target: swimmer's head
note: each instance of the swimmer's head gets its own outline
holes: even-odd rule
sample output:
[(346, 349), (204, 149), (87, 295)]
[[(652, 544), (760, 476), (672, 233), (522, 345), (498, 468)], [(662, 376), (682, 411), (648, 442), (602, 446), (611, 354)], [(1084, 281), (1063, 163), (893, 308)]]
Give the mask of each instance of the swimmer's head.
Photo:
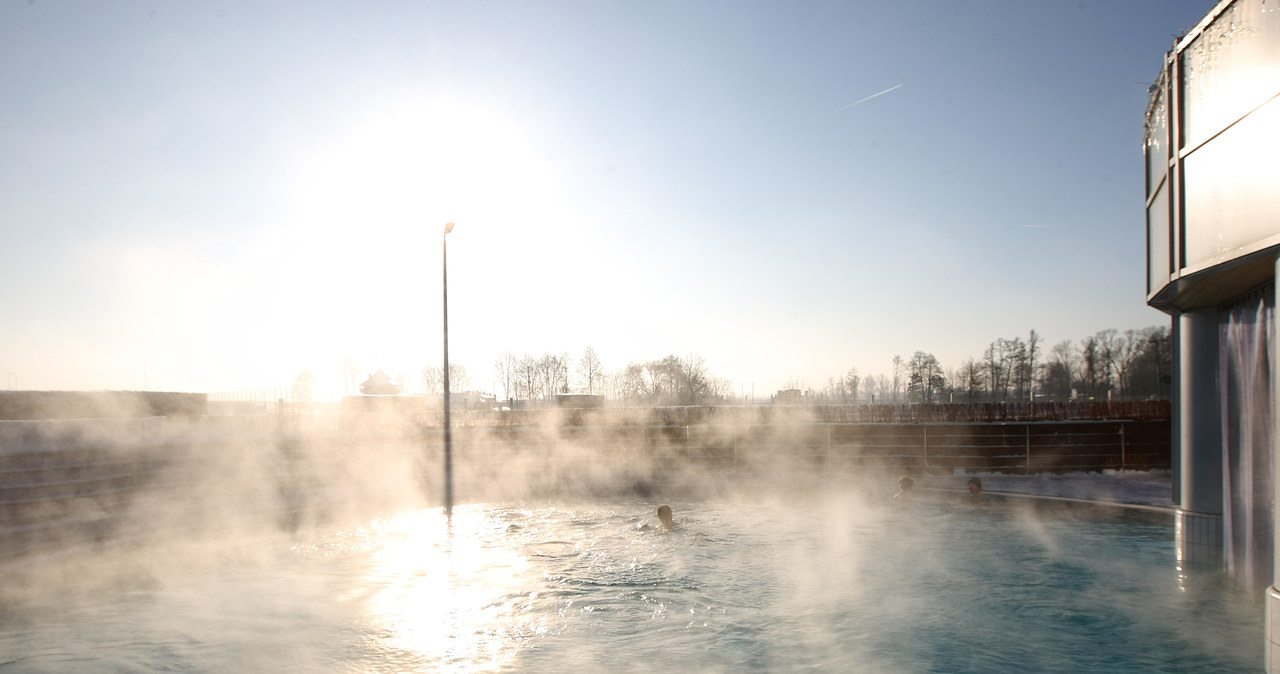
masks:
[(660, 521), (664, 527), (669, 528), (673, 527), (673, 516), (671, 508), (666, 504), (659, 506), (657, 513)]
[(976, 496), (981, 494), (982, 490), (982, 484), (980, 479), (976, 477), (969, 478), (967, 485), (970, 493), (971, 494)]
[(914, 480), (908, 476), (904, 476), (899, 479), (898, 483), (901, 491), (908, 491), (912, 489), (914, 485)]

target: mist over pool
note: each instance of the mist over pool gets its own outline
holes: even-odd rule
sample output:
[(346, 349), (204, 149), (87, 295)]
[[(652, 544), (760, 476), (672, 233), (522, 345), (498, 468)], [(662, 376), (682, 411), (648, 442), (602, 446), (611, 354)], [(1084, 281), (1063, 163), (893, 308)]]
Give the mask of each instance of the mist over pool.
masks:
[[(6, 671), (118, 670), (123, 671), (709, 671), (1012, 672), (1257, 671), (1262, 620), (1258, 606), (1217, 574), (1177, 568), (1170, 522), (1147, 515), (1039, 517), (1030, 510), (996, 502), (977, 505), (948, 497), (918, 499), (908, 507), (890, 506), (881, 490), (867, 486), (757, 499), (671, 500), (677, 527), (668, 533), (657, 527), (656, 501), (642, 498), (522, 501), (459, 505), (450, 523), (439, 508), (411, 509), (337, 527), (200, 545), (156, 544), (100, 560), (67, 561), (57, 584), (38, 592), (16, 592), (6, 585), (0, 635)], [(49, 579), (59, 565), (55, 559), (26, 577)]]

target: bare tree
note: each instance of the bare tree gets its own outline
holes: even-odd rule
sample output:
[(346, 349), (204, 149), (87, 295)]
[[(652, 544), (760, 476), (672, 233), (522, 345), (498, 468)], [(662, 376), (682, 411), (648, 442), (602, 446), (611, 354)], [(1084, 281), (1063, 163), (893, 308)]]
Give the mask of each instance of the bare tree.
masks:
[(600, 362), (595, 352), (591, 347), (587, 347), (578, 365), (577, 372), (582, 381), (584, 382), (587, 394), (594, 394), (596, 389), (601, 383), (603, 375), (603, 370)]
[(680, 404), (695, 404), (703, 402), (711, 397), (711, 378), (703, 357), (696, 355), (690, 354), (681, 362), (678, 398)]
[(547, 352), (537, 362), (538, 379), (542, 385), (542, 391), (544, 399), (553, 400), (557, 394), (568, 393), (568, 354), (563, 354), (558, 356)]
[(723, 378), (709, 375), (708, 380), (707, 395), (710, 400), (721, 401), (729, 399), (733, 397), (731, 382)]
[(1127, 368), (1125, 394), (1131, 398), (1152, 397), (1166, 397), (1171, 386), (1172, 356), (1171, 328), (1167, 325), (1147, 327), (1135, 335), (1139, 344), (1132, 362)]
[(1002, 338), (996, 338), (984, 352), (984, 366), (986, 370), (986, 379), (989, 389), (990, 399), (1004, 398), (1007, 390), (1007, 382), (1005, 370), (1006, 354), (1006, 341)]
[(1027, 357), (1026, 344), (1018, 337), (1004, 340), (1005, 346), (1005, 355), (1004, 368), (1006, 372), (1006, 380), (1011, 386), (1016, 401), (1024, 399), (1030, 384), (1030, 378), (1031, 374)]
[(540, 394), (538, 361), (526, 353), (517, 362), (516, 367), (517, 397), (527, 400), (534, 400)]
[(833, 377), (829, 377), (826, 386), (818, 395), (818, 399), (824, 404), (837, 404), (840, 400), (840, 394), (844, 384)]
[(1086, 337), (1081, 340), (1080, 357), (1077, 365), (1078, 371), (1077, 378), (1085, 390), (1086, 399), (1092, 399), (1097, 395), (1101, 377), (1102, 360), (1098, 343), (1096, 337)]
[(1142, 354), (1146, 339), (1137, 330), (1129, 329), (1116, 339), (1114, 349), (1114, 359), (1112, 363), (1112, 369), (1119, 392), (1122, 397), (1133, 397), (1130, 390), (1131, 386), (1129, 375), (1135, 367), (1139, 358)]
[(646, 367), (648, 371), (652, 389), (652, 396), (655, 403), (660, 404), (687, 404), (681, 401), (685, 386), (683, 365), (678, 357), (670, 355), (662, 359), (651, 361)]
[(908, 393), (918, 401), (924, 403), (932, 403), (937, 393), (945, 387), (945, 379), (942, 374), (942, 369), (936, 357), (923, 351), (915, 351), (908, 364)]
[[(846, 404), (857, 402), (859, 386), (861, 381), (861, 378), (856, 367), (850, 367), (845, 376), (843, 381), (842, 394), (842, 402)], [(843, 399), (845, 394), (849, 398)]]
[(1012, 391), (1017, 399), (1022, 397), (1029, 386), (1030, 372), (1027, 356), (1026, 344), (1018, 337), (1012, 339), (998, 338), (992, 342), (984, 352), (983, 357), (987, 383), (993, 400), (1007, 400)]
[[(509, 350), (494, 362), (495, 379), (502, 388), (504, 397), (513, 400), (518, 378), (518, 360)], [(494, 391), (495, 397), (498, 392)]]
[(956, 378), (953, 380), (955, 389), (964, 393), (967, 402), (972, 403), (980, 397), (985, 384), (984, 377), (986, 371), (982, 364), (970, 357), (958, 369)]
[(629, 404), (647, 403), (660, 405), (673, 404), (687, 405), (704, 404), (732, 396), (729, 381), (711, 375), (702, 356), (690, 355), (682, 359), (672, 354), (663, 358), (643, 363), (629, 363), (623, 370), (604, 378), (613, 397), (627, 400)]
[(471, 384), (470, 378), (464, 365), (451, 362), (449, 368), (450, 393), (467, 391)]
[(904, 367), (904, 361), (900, 355), (894, 355), (892, 361), (892, 385), (893, 401), (897, 403), (899, 396), (899, 392), (902, 382), (902, 378)]
[(877, 378), (873, 375), (868, 375), (862, 379), (863, 390), (865, 395), (864, 397), (871, 402), (875, 402), (875, 399), (877, 387)]
[(441, 367), (432, 365), (422, 367), (421, 374), (425, 392), (427, 395), (438, 394), (442, 393), (443, 376)]
[(1102, 392), (1110, 392), (1113, 388), (1115, 382), (1113, 377), (1121, 348), (1119, 333), (1114, 329), (1106, 329), (1098, 332), (1095, 338), (1099, 360), (1098, 367), (1098, 372), (1102, 387)]
[(1042, 339), (1036, 330), (1032, 329), (1029, 334), (1027, 342), (1027, 362), (1029, 389), (1029, 397), (1033, 403), (1035, 399), (1036, 360), (1039, 353), (1039, 349)]
[(882, 374), (876, 376), (876, 393), (872, 395), (878, 395), (880, 402), (888, 402), (888, 395), (894, 391), (892, 382), (888, 376)]
[(1054, 345), (1051, 351), (1050, 358), (1045, 366), (1041, 384), (1045, 395), (1064, 401), (1070, 397), (1073, 385), (1073, 373), (1077, 370), (1074, 347), (1071, 341), (1063, 341)]
[(629, 363), (615, 378), (616, 384), (615, 397), (635, 403), (650, 397), (651, 389), (647, 381), (644, 364)]
[(622, 372), (611, 373), (607, 372), (602, 377), (602, 391), (607, 398), (617, 400), (623, 397), (620, 393), (620, 385), (622, 377)]
[[(432, 365), (422, 367), (421, 374), (426, 394), (441, 394), (443, 386), (442, 368)], [(458, 363), (449, 363), (450, 392), (456, 392), (465, 391), (470, 384), (470, 380), (465, 367)]]

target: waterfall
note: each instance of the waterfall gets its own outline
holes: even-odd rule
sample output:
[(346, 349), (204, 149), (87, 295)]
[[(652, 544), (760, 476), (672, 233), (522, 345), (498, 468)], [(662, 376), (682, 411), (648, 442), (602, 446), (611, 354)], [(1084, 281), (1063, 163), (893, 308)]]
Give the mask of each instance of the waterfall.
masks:
[(1273, 530), (1272, 496), (1273, 490), (1270, 358), (1274, 334), (1275, 297), (1269, 285), (1265, 290), (1255, 291), (1225, 308), (1220, 318), (1220, 364), (1222, 417), (1225, 512), (1224, 523), (1225, 559), (1229, 573), (1252, 590), (1260, 590), (1270, 584), (1273, 552), (1272, 542)]

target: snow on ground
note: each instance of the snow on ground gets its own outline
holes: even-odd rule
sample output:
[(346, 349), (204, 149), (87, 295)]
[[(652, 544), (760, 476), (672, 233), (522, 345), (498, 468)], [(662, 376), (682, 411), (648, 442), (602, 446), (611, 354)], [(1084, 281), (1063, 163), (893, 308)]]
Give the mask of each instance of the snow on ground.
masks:
[(969, 477), (980, 477), (985, 494), (1024, 494), (1173, 508), (1171, 471), (1151, 471), (1147, 472), (1107, 470), (1103, 472), (1055, 474), (1017, 475), (990, 473), (957, 473), (950, 476), (925, 476), (917, 479), (917, 486), (925, 488), (965, 490)]

